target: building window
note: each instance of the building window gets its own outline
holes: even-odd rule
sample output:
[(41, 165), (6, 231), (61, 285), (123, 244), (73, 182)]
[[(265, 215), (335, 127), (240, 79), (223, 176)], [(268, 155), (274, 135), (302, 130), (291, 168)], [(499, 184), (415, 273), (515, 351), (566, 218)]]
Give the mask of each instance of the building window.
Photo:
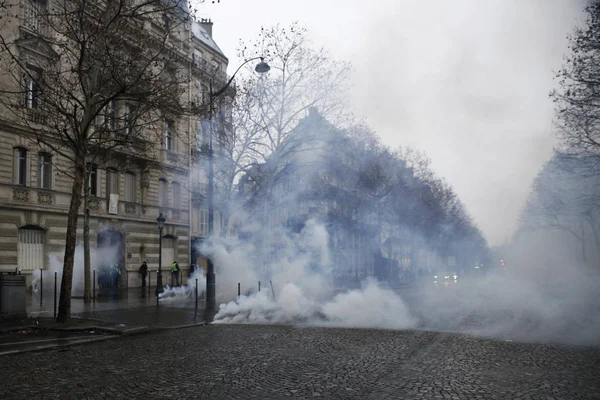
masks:
[(203, 237), (208, 237), (208, 210), (206, 209), (200, 209), (199, 216), (200, 223), (199, 228), (199, 235)]
[(116, 110), (115, 102), (111, 100), (106, 106), (105, 109), (104, 122), (106, 123), (106, 127), (109, 131), (113, 132), (115, 131), (117, 127), (116, 123), (117, 121)]
[(165, 120), (164, 133), (164, 145), (167, 151), (174, 151), (174, 122), (171, 120)]
[(26, 186), (27, 184), (27, 150), (24, 148), (15, 148), (14, 151), (13, 158), (14, 162), (13, 179), (14, 184)]
[(89, 192), (91, 196), (97, 196), (98, 194), (98, 183), (97, 166), (93, 164), (88, 164), (87, 169), (88, 167), (88, 184)]
[(200, 94), (203, 105), (204, 104), (208, 103), (210, 98), (209, 89), (207, 86), (203, 85), (202, 84), (201, 90), (201, 94)]
[(176, 209), (180, 209), (181, 207), (181, 187), (179, 183), (178, 182), (174, 182), (172, 183), (173, 197), (173, 208)]
[(132, 132), (133, 127), (134, 123), (134, 115), (135, 111), (134, 107), (130, 104), (126, 104), (124, 105), (123, 114), (123, 123), (124, 135), (129, 136)]
[(43, 18), (46, 11), (46, 1), (42, 0), (26, 0), (25, 7), (25, 19), (24, 23), (25, 27), (35, 32), (40, 32), (43, 25)]
[(32, 67), (28, 67), (27, 71), (24, 75), (24, 100), (26, 108), (39, 109), (41, 106), (41, 90), (42, 70), (38, 68)]
[(210, 121), (206, 120), (199, 120), (197, 124), (197, 144), (202, 151), (208, 151), (210, 146)]
[(202, 56), (202, 52), (198, 50), (195, 50), (192, 56), (193, 58), (193, 65), (196, 66), (200, 66), (201, 63), (203, 58)]
[(195, 87), (196, 89), (196, 100), (199, 106), (204, 104), (204, 97), (203, 86), (201, 82), (201, 80), (197, 80), (196, 83)]
[(168, 203), (167, 198), (168, 200), (168, 190), (167, 183), (166, 179), (162, 178), (159, 181), (159, 206), (162, 207), (166, 207)]
[(44, 242), (45, 232), (40, 228), (33, 227), (31, 228), (20, 228), (18, 234), (18, 266), (23, 270), (36, 270), (45, 266), (44, 247)]
[(130, 202), (135, 202), (136, 200), (136, 175), (132, 173), (126, 173), (125, 176), (125, 201)]
[(175, 260), (176, 255), (175, 250), (176, 239), (172, 237), (162, 237), (162, 268), (170, 267)]
[(111, 194), (119, 195), (119, 176), (117, 171), (113, 170), (107, 170), (107, 197), (109, 197), (109, 199)]
[(51, 189), (52, 175), (52, 156), (47, 153), (39, 153), (38, 160), (38, 187), (45, 189)]
[(192, 235), (196, 235), (199, 231), (200, 227), (199, 215), (199, 213), (198, 209), (194, 208), (192, 210)]

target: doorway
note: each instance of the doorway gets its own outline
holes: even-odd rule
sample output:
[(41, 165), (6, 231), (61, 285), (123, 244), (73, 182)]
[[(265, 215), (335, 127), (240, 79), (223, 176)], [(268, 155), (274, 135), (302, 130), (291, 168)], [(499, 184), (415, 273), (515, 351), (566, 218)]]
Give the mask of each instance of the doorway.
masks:
[(125, 233), (114, 229), (106, 229), (98, 233), (97, 238), (97, 255), (98, 283), (101, 288), (122, 288), (126, 287), (127, 279), (125, 245)]

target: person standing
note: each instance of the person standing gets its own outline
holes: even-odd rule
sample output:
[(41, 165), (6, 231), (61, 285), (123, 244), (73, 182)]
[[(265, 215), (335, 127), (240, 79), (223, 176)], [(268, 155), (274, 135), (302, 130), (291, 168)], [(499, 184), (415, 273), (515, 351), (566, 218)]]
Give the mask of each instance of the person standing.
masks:
[(146, 279), (148, 271), (148, 267), (146, 261), (144, 261), (141, 266), (140, 265), (139, 271), (141, 275), (142, 283), (142, 287), (146, 287)]
[(172, 272), (175, 282), (175, 286), (179, 286), (179, 275), (180, 269), (178, 264), (175, 260), (172, 265)]
[(118, 264), (115, 264), (114, 267), (114, 277), (113, 275), (114, 281), (114, 289), (119, 288), (119, 280), (121, 273), (121, 272), (120, 268)]

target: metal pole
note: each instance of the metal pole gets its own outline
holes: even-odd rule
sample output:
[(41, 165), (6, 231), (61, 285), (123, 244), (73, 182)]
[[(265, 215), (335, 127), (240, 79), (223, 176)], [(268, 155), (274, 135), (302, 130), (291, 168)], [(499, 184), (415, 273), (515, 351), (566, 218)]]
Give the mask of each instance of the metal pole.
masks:
[(271, 287), (272, 293), (272, 298), (275, 302), (275, 296), (274, 289), (272, 283), (272, 281), (269, 281)]
[(148, 290), (150, 293), (151, 288), (150, 290), (151, 284), (151, 271), (149, 268), (148, 273)]
[(195, 282), (195, 311), (197, 314), (198, 304), (198, 280), (196, 277)]
[(241, 289), (239, 281), (238, 284), (238, 298), (241, 294)]
[[(208, 155), (209, 167), (208, 176), (209, 180), (208, 185), (208, 236), (209, 240), (212, 240), (214, 229), (214, 206), (213, 201), (214, 193), (214, 170), (213, 147), (213, 130), (214, 108), (214, 101), (213, 84), (211, 79), (210, 85), (209, 104), (210, 127), (209, 128), (209, 150)], [(214, 267), (210, 254), (207, 258), (206, 293), (206, 308), (205, 310), (208, 321), (212, 321), (214, 315), (216, 304), (216, 283)]]
[(93, 273), (93, 282), (92, 280), (93, 288), (93, 300), (95, 303), (96, 297), (96, 271), (94, 268)]
[(258, 292), (262, 291), (261, 290), (261, 283), (262, 282), (258, 281)]
[(55, 271), (54, 276), (54, 317), (56, 320), (57, 312), (57, 271)]
[(159, 228), (159, 262), (157, 274), (157, 286), (156, 290), (157, 304), (158, 306), (158, 299), (159, 293), (161, 293), (163, 289), (162, 286), (162, 237), (162, 233), (163, 227)]
[(43, 268), (40, 268), (40, 307), (42, 307), (43, 303)]

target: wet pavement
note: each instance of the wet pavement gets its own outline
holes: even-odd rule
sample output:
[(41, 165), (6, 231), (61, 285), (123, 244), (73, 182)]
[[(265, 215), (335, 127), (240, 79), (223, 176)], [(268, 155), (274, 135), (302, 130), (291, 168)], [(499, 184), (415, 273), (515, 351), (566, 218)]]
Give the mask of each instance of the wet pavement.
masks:
[(130, 335), (142, 333), (157, 329), (169, 329), (204, 324), (203, 306), (205, 301), (199, 299), (197, 306), (193, 298), (189, 297), (162, 299), (157, 307), (154, 288), (122, 290), (117, 291), (113, 290), (101, 292), (95, 301), (86, 303), (80, 298), (73, 298), (71, 306), (71, 321), (67, 325), (55, 323), (54, 317), (54, 302), (53, 293), (45, 294), (41, 305), (36, 293), (28, 295), (27, 304), (28, 318), (23, 320), (0, 320), (0, 356), (14, 353), (43, 350), (113, 338), (117, 335)]
[(3, 383), (0, 387), (0, 399), (38, 398), (91, 399), (179, 398), (184, 399), (271, 399), (294, 398), (361, 399), (600, 399), (600, 349), (595, 348), (526, 344), (484, 339), (464, 335), (433, 332), (356, 329), (297, 328), (280, 326), (233, 325), (211, 325), (200, 327), (163, 331), (45, 352), (3, 356), (0, 368)]

